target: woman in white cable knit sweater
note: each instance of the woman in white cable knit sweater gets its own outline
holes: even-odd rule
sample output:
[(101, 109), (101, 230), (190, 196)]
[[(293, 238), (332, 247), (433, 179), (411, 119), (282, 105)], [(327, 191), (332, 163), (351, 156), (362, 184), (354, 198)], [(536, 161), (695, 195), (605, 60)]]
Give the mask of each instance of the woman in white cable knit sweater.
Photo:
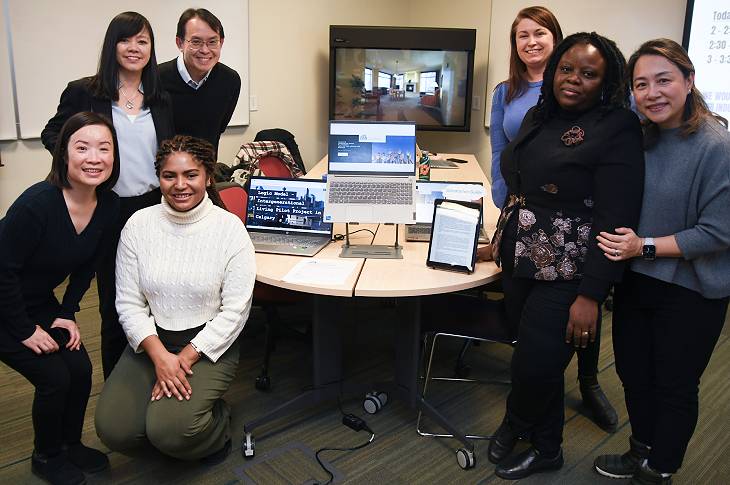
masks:
[(213, 146), (203, 140), (187, 136), (177, 136), (161, 144), (156, 163), (163, 198), (161, 204), (137, 211), (124, 227), (117, 252), (117, 291), (116, 304), (122, 326), (130, 344), (104, 386), (96, 411), (96, 426), (99, 437), (110, 449), (121, 451), (130, 450), (148, 442), (167, 455), (183, 459), (201, 459), (208, 464), (222, 461), (231, 451), (229, 408), (221, 398), (234, 378), (239, 356), (237, 339), (249, 315), (256, 272), (253, 246), (241, 220), (225, 210), (213, 184), (212, 175), (215, 162)]

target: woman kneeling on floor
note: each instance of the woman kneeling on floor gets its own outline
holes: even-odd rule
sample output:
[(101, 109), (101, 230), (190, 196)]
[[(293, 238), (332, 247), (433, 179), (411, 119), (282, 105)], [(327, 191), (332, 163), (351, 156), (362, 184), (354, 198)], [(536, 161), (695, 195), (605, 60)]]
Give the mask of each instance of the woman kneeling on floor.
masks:
[(224, 460), (231, 448), (230, 410), (222, 398), (235, 376), (239, 355), (238, 337), (249, 315), (256, 270), (253, 246), (241, 220), (225, 210), (213, 184), (214, 150), (208, 142), (188, 136), (178, 136), (161, 144), (156, 163), (162, 194), (162, 204), (137, 211), (123, 229), (117, 253), (117, 308), (129, 345), (103, 388), (96, 410), (96, 429), (101, 440), (112, 450), (129, 451), (148, 442), (165, 454), (185, 460), (201, 459), (210, 464)]

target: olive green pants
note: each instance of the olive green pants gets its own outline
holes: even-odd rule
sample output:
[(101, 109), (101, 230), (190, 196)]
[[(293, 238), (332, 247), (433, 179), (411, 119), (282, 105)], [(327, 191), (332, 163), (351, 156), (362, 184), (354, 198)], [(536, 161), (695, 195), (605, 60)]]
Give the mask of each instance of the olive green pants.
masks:
[(151, 401), (151, 393), (156, 380), (155, 367), (146, 353), (137, 354), (128, 346), (105, 384), (96, 407), (95, 424), (97, 433), (102, 442), (111, 450), (123, 452), (142, 447), (149, 443), (166, 455), (185, 460), (198, 459), (220, 450), (231, 436), (229, 408), (221, 398), (234, 378), (239, 360), (239, 343), (235, 342), (215, 363), (203, 358), (193, 366), (193, 374), (187, 377), (192, 389), (190, 400), (179, 401), (174, 397)]

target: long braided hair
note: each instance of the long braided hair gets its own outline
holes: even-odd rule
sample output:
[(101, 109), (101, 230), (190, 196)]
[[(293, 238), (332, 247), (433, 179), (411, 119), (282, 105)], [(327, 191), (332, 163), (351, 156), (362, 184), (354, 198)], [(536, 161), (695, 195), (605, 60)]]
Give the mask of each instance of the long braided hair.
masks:
[(607, 112), (617, 108), (629, 107), (629, 91), (625, 80), (626, 62), (624, 56), (613, 41), (593, 32), (579, 32), (566, 37), (554, 50), (549, 60), (544, 73), (540, 98), (538, 102), (535, 115), (537, 120), (543, 122), (553, 117), (558, 111), (560, 107), (553, 93), (554, 78), (557, 67), (564, 53), (577, 44), (589, 44), (598, 49), (604, 59), (606, 66), (606, 70), (603, 81), (602, 92), (599, 104), (602, 110)]
[(163, 141), (156, 155), (155, 168), (157, 176), (159, 177), (162, 164), (171, 154), (182, 152), (189, 154), (195, 160), (202, 165), (205, 171), (206, 179), (211, 182), (207, 187), (206, 190), (211, 201), (217, 206), (226, 209), (225, 205), (221, 199), (213, 181), (213, 175), (216, 164), (215, 150), (211, 143), (202, 139), (185, 135), (177, 135), (171, 139)]

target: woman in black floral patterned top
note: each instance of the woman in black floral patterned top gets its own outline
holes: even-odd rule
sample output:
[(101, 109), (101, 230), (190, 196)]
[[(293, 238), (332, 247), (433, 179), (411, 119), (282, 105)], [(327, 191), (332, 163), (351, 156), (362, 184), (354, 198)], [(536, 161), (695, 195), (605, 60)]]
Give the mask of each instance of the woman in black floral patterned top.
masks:
[[(512, 389), (508, 398), (506, 416), (489, 448), (489, 460), (498, 464), (496, 474), (505, 479), (520, 479), (537, 472), (558, 469), (563, 463), (561, 445), (564, 420), (564, 372), (576, 348), (584, 347), (595, 338), (600, 317), (599, 308), (614, 282), (619, 281), (624, 268), (621, 263), (608, 260), (597, 246), (596, 234), (619, 227), (636, 227), (641, 206), (644, 170), (640, 124), (635, 114), (628, 109), (628, 91), (624, 83), (625, 59), (613, 42), (595, 33), (579, 33), (570, 36), (557, 46), (546, 68), (540, 101), (526, 115), (518, 134), (502, 154), (501, 169), (509, 191), (509, 200), (503, 209), (492, 246), (481, 249), (480, 256), (491, 251), (502, 266), (506, 308), (510, 319), (519, 323), (518, 343), (512, 359)], [(509, 456), (519, 436), (530, 438), (532, 447), (515, 456)]]

